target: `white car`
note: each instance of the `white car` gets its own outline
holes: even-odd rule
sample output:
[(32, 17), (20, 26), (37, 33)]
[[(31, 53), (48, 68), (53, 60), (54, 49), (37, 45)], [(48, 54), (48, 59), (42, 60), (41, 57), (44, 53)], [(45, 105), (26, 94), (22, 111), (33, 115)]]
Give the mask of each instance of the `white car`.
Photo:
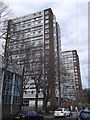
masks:
[(71, 115), (71, 113), (68, 109), (64, 108), (59, 108), (55, 110), (54, 115), (56, 117), (66, 117)]

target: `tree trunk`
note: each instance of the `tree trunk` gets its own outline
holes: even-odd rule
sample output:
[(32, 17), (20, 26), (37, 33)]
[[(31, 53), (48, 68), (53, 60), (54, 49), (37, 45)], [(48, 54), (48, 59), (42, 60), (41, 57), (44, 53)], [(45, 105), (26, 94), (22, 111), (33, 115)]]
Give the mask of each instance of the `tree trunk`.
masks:
[(35, 111), (38, 111), (38, 92), (36, 88), (36, 94), (35, 105)]
[(45, 93), (44, 94), (43, 105), (43, 109), (45, 112), (46, 114), (47, 112), (47, 97)]

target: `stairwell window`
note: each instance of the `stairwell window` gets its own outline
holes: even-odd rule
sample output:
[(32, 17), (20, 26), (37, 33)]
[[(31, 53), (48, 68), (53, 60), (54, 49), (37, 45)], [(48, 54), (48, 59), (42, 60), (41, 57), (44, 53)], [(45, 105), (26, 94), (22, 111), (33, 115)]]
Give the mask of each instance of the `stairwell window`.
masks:
[(50, 27), (49, 26), (47, 23), (45, 26), (45, 29)]
[(49, 20), (45, 20), (45, 23), (49, 23)]
[(45, 33), (49, 33), (49, 29), (47, 29), (46, 28)]
[(49, 11), (45, 11), (45, 15), (49, 14)]
[(44, 43), (49, 44), (49, 40), (48, 39), (44, 41), (46, 42)]
[(48, 19), (50, 17), (47, 15), (46, 14), (45, 19)]
[(49, 45), (46, 45), (45, 48), (48, 49), (49, 49)]
[(49, 34), (47, 34), (46, 33), (45, 38), (49, 38)]

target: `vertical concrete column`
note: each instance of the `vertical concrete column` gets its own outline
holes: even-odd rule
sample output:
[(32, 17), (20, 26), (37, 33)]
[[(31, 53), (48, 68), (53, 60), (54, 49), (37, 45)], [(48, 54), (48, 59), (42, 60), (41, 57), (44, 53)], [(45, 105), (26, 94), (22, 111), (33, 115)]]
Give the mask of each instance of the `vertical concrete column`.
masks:
[(13, 99), (14, 93), (13, 95), (14, 91), (14, 86), (15, 78), (15, 74), (13, 74), (13, 79), (12, 90), (11, 101), (10, 114), (14, 113), (13, 112)]

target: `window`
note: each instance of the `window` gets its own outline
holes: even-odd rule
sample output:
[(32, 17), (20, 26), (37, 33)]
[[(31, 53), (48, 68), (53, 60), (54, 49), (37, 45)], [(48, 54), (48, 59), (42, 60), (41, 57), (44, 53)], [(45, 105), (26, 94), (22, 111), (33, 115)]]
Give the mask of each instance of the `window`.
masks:
[(22, 27), (25, 27), (25, 25), (22, 25)]
[(35, 34), (35, 31), (32, 33)]
[(45, 33), (49, 33), (49, 29), (47, 29), (46, 28)]
[(38, 23), (41, 23), (41, 20), (39, 20)]
[(45, 38), (49, 38), (49, 34), (47, 34), (46, 33)]
[(41, 31), (38, 31), (38, 33), (41, 33)]
[(35, 94), (35, 91), (31, 91), (31, 94)]
[[(30, 24), (33, 25), (35, 23)], [(37, 24), (37, 23), (36, 22), (36, 24)]]
[[(45, 55), (49, 55), (49, 50), (45, 50)], [(47, 62), (47, 64), (48, 64), (48, 63)]]
[(35, 16), (36, 16), (35, 12), (34, 15)]
[(36, 20), (39, 20), (41, 18), (36, 18)]
[(43, 23), (43, 20), (41, 20), (41, 23)]
[(49, 12), (50, 11), (45, 11), (45, 15), (47, 15)]
[(48, 14), (46, 17), (45, 15), (45, 19), (48, 19), (49, 18)]
[(41, 12), (37, 13), (40, 14), (41, 14)]
[(76, 57), (73, 58), (76, 59)]
[(46, 23), (45, 28), (49, 28), (49, 25), (47, 24)]
[(48, 44), (49, 44), (49, 40), (45, 40), (45, 43)]
[(75, 75), (78, 75), (78, 73), (75, 73)]
[(76, 62), (76, 60), (73, 61)]
[(49, 45), (46, 45), (46, 49), (49, 49)]
[(29, 22), (28, 26), (32, 25), (30, 24)]
[(24, 94), (27, 94), (27, 91), (24, 91)]
[(75, 77), (78, 78), (78, 76)]
[(49, 20), (45, 20), (45, 23), (49, 23)]

